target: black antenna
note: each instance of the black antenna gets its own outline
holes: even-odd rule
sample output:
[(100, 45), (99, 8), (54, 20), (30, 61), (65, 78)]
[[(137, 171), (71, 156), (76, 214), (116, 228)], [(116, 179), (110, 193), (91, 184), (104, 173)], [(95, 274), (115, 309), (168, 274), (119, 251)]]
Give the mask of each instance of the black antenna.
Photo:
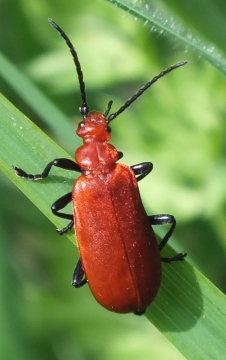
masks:
[(160, 73), (154, 77), (149, 81), (140, 89), (130, 98), (129, 98), (123, 106), (117, 111), (109, 116), (108, 121), (109, 122), (111, 122), (113, 120), (127, 108), (140, 96), (153, 84), (160, 78), (175, 69), (186, 64), (187, 62), (188, 61), (184, 61), (171, 66), (164, 70)]
[(87, 104), (86, 97), (85, 84), (83, 78), (83, 74), (80, 63), (78, 57), (77, 53), (74, 48), (70, 40), (63, 30), (51, 19), (49, 18), (48, 20), (51, 25), (55, 28), (57, 29), (57, 30), (66, 42), (69, 48), (73, 58), (75, 64), (78, 77), (79, 84), (80, 88), (81, 95), (83, 103), (81, 107), (79, 109), (80, 113), (85, 116), (89, 113), (88, 105)]
[(104, 114), (105, 117), (107, 117), (111, 109), (111, 107), (113, 103), (112, 99), (111, 101), (109, 101), (107, 108), (107, 109)]

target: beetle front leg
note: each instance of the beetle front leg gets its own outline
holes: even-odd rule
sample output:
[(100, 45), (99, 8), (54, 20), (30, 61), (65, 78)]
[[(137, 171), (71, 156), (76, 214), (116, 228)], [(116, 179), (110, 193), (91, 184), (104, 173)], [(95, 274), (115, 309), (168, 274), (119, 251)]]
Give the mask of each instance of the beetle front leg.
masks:
[(85, 274), (84, 271), (82, 264), (81, 259), (79, 259), (73, 274), (72, 281), (72, 285), (77, 288), (81, 287), (87, 283), (87, 279), (85, 278), (84, 277)]
[[(171, 226), (169, 230), (163, 238), (159, 245), (159, 250), (161, 251), (165, 246), (169, 240), (176, 226), (176, 220), (174, 216), (172, 215), (165, 214), (161, 214), (159, 215), (155, 215), (149, 216), (149, 218), (152, 226), (153, 225), (160, 225), (171, 224)], [(181, 253), (169, 258), (161, 257), (161, 260), (164, 262), (170, 263), (172, 261), (180, 261), (184, 259), (187, 255), (186, 253)]]
[(56, 229), (59, 235), (62, 235), (72, 228), (74, 223), (73, 216), (74, 215), (59, 212), (62, 208), (66, 207), (67, 204), (72, 201), (72, 192), (70, 192), (68, 193), (57, 200), (52, 204), (51, 209), (54, 215), (58, 216), (58, 217), (67, 219), (71, 220), (67, 226), (62, 229)]
[(124, 155), (123, 154), (121, 151), (118, 151), (118, 160), (122, 159)]
[(54, 166), (59, 167), (64, 169), (74, 171), (81, 172), (81, 169), (79, 165), (70, 159), (61, 158), (59, 159), (55, 159), (49, 163), (47, 165), (41, 174), (29, 174), (27, 173), (23, 170), (17, 167), (12, 166), (15, 171), (17, 176), (30, 180), (41, 180), (49, 175), (49, 173), (53, 165)]
[(153, 164), (150, 162), (145, 162), (143, 163), (142, 163), (131, 166), (131, 168), (133, 171), (135, 175), (140, 175), (136, 178), (138, 182), (139, 181), (143, 179), (145, 177), (151, 172), (153, 168)]

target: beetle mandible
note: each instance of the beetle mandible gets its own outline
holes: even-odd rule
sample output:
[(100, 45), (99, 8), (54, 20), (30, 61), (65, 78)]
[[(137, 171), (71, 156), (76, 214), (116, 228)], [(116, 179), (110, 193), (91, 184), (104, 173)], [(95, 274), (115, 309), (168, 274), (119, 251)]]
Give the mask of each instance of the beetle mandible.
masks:
[[(170, 258), (161, 257), (160, 252), (166, 244), (174, 231), (176, 224), (175, 216), (164, 214), (147, 216), (142, 203), (137, 183), (152, 171), (153, 165), (150, 161), (130, 166), (116, 162), (124, 156), (109, 142), (111, 136), (110, 123), (160, 78), (175, 69), (186, 64), (186, 61), (178, 63), (167, 68), (149, 81), (121, 106), (119, 110), (109, 115), (113, 101), (109, 101), (106, 112), (90, 112), (87, 104), (85, 86), (82, 69), (76, 52), (71, 42), (65, 33), (53, 20), (49, 19), (50, 24), (57, 30), (66, 42), (72, 54), (76, 69), (83, 103), (79, 110), (84, 119), (79, 124), (76, 132), (83, 140), (83, 145), (78, 148), (75, 153), (75, 162), (71, 160), (62, 158), (51, 161), (45, 168), (41, 174), (32, 175), (15, 166), (16, 175), (31, 180), (40, 180), (47, 177), (53, 166), (81, 173), (75, 182), (72, 191), (55, 201), (51, 208), (52, 212), (58, 217), (70, 220), (67, 226), (57, 231), (61, 236), (74, 226), (77, 237), (80, 257), (73, 274), (72, 286), (80, 287), (87, 283), (97, 301), (108, 310), (120, 313), (127, 313), (132, 312), (138, 315), (142, 314), (155, 298), (161, 283), (161, 261), (170, 263), (172, 261), (183, 260), (186, 254), (180, 253)], [(171, 224), (170, 228), (158, 245), (152, 226), (164, 224)], [(74, 215), (60, 212), (71, 200), (73, 204)]]

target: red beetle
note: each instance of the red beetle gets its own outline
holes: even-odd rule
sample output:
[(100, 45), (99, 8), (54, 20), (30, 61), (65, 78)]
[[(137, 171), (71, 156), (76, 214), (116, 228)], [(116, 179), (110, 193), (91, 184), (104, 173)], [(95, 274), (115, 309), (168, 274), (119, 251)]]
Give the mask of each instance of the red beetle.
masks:
[[(89, 111), (86, 99), (85, 84), (83, 80), (83, 75), (77, 54), (68, 37), (56, 23), (49, 19), (50, 23), (54, 26), (65, 40), (71, 51), (76, 67), (80, 88), (83, 103), (79, 110), (84, 118), (79, 124), (76, 133), (83, 138), (83, 145), (75, 151), (75, 162), (68, 159), (55, 159), (49, 163), (41, 174), (37, 175), (28, 174), (20, 168), (14, 167), (17, 175), (30, 180), (40, 180), (48, 176), (52, 166), (58, 167), (82, 173), (75, 182), (72, 191), (59, 199), (52, 205), (51, 210), (56, 216), (70, 220), (69, 224), (57, 232), (62, 235), (75, 225), (80, 255), (80, 259), (74, 271), (72, 283), (75, 287), (80, 287), (86, 283), (88, 283), (93, 294), (97, 301), (108, 310), (120, 313), (127, 313), (132, 312), (141, 315), (155, 298), (161, 283), (161, 261), (168, 262), (179, 260), (183, 260), (186, 254), (181, 253), (171, 258), (162, 258), (159, 253), (168, 241), (174, 230), (176, 223), (174, 216), (166, 214), (147, 216), (141, 200), (137, 182), (150, 173), (153, 167), (152, 163), (147, 162), (131, 166), (115, 163), (124, 155), (108, 142), (111, 137), (109, 123), (121, 113), (147, 89), (160, 78), (171, 71), (185, 64), (186, 62), (178, 63), (166, 69), (156, 76), (138, 91), (116, 112), (108, 116), (113, 102), (109, 102), (108, 107), (105, 113)], [(151, 225), (171, 224), (170, 228), (159, 245)], [(74, 215), (62, 213), (59, 211), (73, 200)]]

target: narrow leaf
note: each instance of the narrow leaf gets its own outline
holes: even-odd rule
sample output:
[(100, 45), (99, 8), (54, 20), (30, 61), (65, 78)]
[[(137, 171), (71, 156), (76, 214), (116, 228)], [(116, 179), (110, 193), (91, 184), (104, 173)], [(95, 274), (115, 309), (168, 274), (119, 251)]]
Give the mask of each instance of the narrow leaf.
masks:
[(190, 30), (186, 29), (180, 24), (172, 17), (166, 16), (159, 11), (155, 6), (146, 2), (141, 1), (117, 0), (106, 0), (129, 13), (135, 17), (135, 19), (140, 19), (144, 22), (145, 26), (149, 28), (153, 32), (157, 32), (162, 35), (168, 36), (172, 39), (174, 39), (176, 44), (179, 44), (184, 47), (186, 51), (189, 49), (194, 51), (197, 55), (202, 57), (223, 73), (226, 74), (226, 62), (225, 57), (214, 45), (207, 42), (202, 39), (196, 34), (194, 35)]

